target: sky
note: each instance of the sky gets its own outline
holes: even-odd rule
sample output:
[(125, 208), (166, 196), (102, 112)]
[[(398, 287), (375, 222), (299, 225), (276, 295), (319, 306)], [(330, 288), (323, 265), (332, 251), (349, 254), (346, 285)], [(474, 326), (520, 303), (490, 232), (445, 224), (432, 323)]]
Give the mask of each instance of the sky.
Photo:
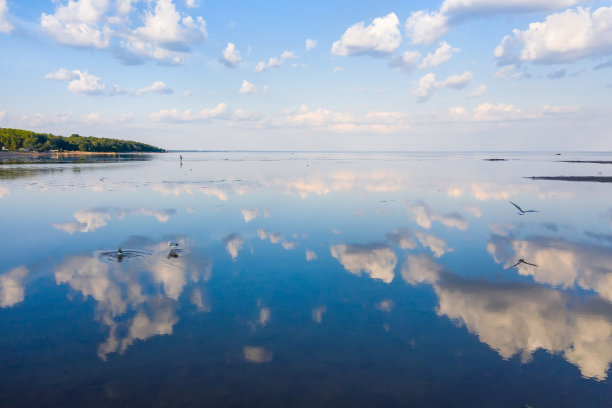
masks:
[(170, 149), (225, 150), (402, 150), (480, 150), (611, 151), (612, 143), (612, 1), (549, 0), (331, 1), (141, 0), (0, 0), (0, 126), (64, 135), (76, 134), (135, 140)]

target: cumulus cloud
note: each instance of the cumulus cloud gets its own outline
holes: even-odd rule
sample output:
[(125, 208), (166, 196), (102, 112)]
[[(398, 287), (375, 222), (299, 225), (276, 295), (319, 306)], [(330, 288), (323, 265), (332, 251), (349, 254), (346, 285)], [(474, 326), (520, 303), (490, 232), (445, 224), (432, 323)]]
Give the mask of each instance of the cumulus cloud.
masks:
[(432, 44), (447, 32), (453, 26), (467, 20), (487, 15), (527, 13), (541, 11), (549, 11), (568, 7), (579, 2), (577, 0), (459, 0), (445, 0), (438, 11), (431, 12), (423, 10), (413, 11), (405, 23), (406, 33), (414, 44)]
[(56, 42), (60, 44), (77, 47), (89, 47), (99, 49), (107, 48), (110, 43), (110, 37), (113, 31), (105, 24), (103, 24), (104, 15), (109, 8), (109, 0), (68, 0), (66, 3), (58, 6), (54, 14), (50, 14), (42, 13), (40, 20), (42, 30), (50, 36)]
[(487, 89), (486, 85), (481, 85), (475, 88), (466, 95), (466, 98), (471, 99), (471, 98), (475, 98), (483, 95), (486, 93)]
[(362, 114), (357, 115), (349, 112), (338, 112), (327, 109), (320, 108), (316, 109), (310, 109), (303, 104), (299, 109), (295, 110), (286, 111), (281, 119), (275, 124), (279, 126), (304, 127), (319, 129), (325, 129), (336, 132), (346, 132), (365, 131), (379, 133), (386, 133), (409, 128), (408, 118), (406, 114), (396, 112), (372, 111)]
[(99, 82), (101, 78), (90, 74), (86, 71), (75, 70), (69, 71), (61, 67), (57, 72), (48, 74), (43, 78), (47, 79), (65, 81), (69, 81), (67, 89), (73, 93), (93, 95), (100, 94), (105, 90), (106, 85)]
[(431, 12), (420, 10), (412, 13), (405, 23), (406, 35), (411, 39), (413, 44), (432, 44), (448, 31), (448, 17), (438, 12)]
[(370, 54), (375, 56), (384, 55), (394, 52), (399, 46), (401, 42), (401, 36), (399, 28), (399, 19), (395, 13), (391, 13), (386, 16), (375, 18), (370, 25), (366, 26), (364, 22), (359, 22), (348, 28), (338, 41), (334, 42), (331, 49), (332, 54), (342, 56)]
[(267, 62), (263, 61), (258, 62), (255, 68), (255, 72), (263, 72), (271, 68), (277, 68), (281, 66), (283, 62), (287, 59), (292, 59), (297, 58), (292, 51), (285, 50), (279, 57), (270, 57)]
[(140, 96), (141, 95), (152, 93), (161, 94), (170, 94), (174, 93), (174, 90), (168, 87), (164, 82), (160, 81), (155, 81), (151, 86), (139, 89), (135, 91), (135, 94)]
[(305, 47), (307, 51), (308, 51), (316, 47), (318, 43), (318, 41), (313, 39), (307, 38), (305, 42)]
[(353, 245), (342, 244), (338, 245), (334, 245), (330, 247), (331, 255), (339, 261), (347, 271), (359, 276), (363, 271), (373, 279), (381, 280), (386, 283), (390, 283), (394, 277), (394, 270), (397, 263), (397, 256), (391, 248), (381, 245)]
[(257, 92), (257, 88), (254, 84), (247, 81), (248, 80), (243, 80), (243, 82), (240, 89), (239, 89), (238, 93), (243, 94), (254, 94)]
[(206, 23), (201, 16), (194, 18), (190, 16), (182, 16), (177, 10), (172, 0), (158, 0), (154, 9), (146, 11), (143, 18), (143, 25), (123, 35), (123, 40), (121, 44), (127, 52), (140, 57), (153, 59), (176, 65), (183, 64), (187, 54), (191, 51), (190, 44), (203, 42), (207, 39)]
[(389, 66), (408, 73), (413, 72), (417, 68), (417, 64), (421, 57), (421, 53), (417, 51), (406, 51), (400, 55), (395, 57), (389, 62)]
[(182, 112), (175, 109), (165, 109), (155, 113), (150, 113), (150, 118), (155, 121), (175, 123), (180, 122), (185, 122), (204, 121), (220, 117), (222, 115), (226, 112), (227, 107), (227, 103), (219, 103), (215, 108), (207, 108), (197, 112), (190, 109)]
[(467, 71), (458, 75), (452, 75), (442, 81), (436, 81), (435, 74), (431, 73), (426, 74), (417, 81), (411, 95), (417, 97), (418, 102), (424, 102), (429, 99), (436, 89), (447, 87), (457, 89), (461, 89), (467, 86), (472, 79), (472, 72)]
[(8, 11), (7, 1), (5, 0), (0, 0), (0, 32), (2, 33), (9, 34), (14, 28), (13, 24), (8, 20)]
[(426, 56), (418, 67), (421, 69), (426, 69), (430, 68), (435, 67), (443, 63), (449, 61), (453, 54), (459, 51), (459, 49), (451, 47), (447, 42), (441, 41), (439, 48), (436, 49), (434, 53), (430, 53)]
[(493, 52), (500, 65), (529, 61), (549, 64), (570, 62), (585, 58), (612, 53), (612, 6), (599, 8), (592, 12), (587, 8), (580, 7), (549, 15), (543, 22), (535, 22), (530, 24), (528, 29), (523, 31), (515, 29), (511, 36), (505, 36)]
[(240, 53), (236, 48), (234, 43), (228, 42), (228, 43), (220, 58), (220, 62), (227, 67), (232, 68), (236, 68), (242, 60), (242, 56), (241, 58)]
[(24, 300), (25, 294), (24, 281), (30, 271), (24, 266), (14, 268), (7, 272), (0, 275), (0, 307), (10, 307)]

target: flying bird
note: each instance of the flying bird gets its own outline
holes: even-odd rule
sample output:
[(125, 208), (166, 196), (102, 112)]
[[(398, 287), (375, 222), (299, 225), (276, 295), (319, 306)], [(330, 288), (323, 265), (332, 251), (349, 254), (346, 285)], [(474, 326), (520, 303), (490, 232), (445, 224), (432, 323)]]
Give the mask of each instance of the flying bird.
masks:
[(520, 206), (515, 203), (511, 201), (508, 201), (519, 210), (519, 215), (524, 215), (525, 213), (534, 212), (538, 212), (540, 211), (534, 210), (523, 210)]
[(524, 264), (536, 267), (538, 267), (538, 265), (531, 263), (525, 261), (524, 259), (520, 258), (515, 264), (505, 269), (509, 269), (515, 267), (516, 267), (521, 264)]

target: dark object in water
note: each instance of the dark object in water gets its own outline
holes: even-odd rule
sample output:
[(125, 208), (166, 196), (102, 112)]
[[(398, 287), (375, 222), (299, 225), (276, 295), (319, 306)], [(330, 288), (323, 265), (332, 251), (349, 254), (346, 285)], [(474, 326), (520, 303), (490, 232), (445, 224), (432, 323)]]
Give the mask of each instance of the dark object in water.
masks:
[(523, 177), (528, 179), (537, 180), (551, 180), (564, 181), (587, 182), (612, 183), (612, 177), (606, 176), (533, 176), (531, 177)]
[(501, 158), (487, 158), (482, 160), (489, 161), (507, 161), (507, 159)]
[(557, 162), (574, 163), (582, 163), (601, 164), (612, 164), (612, 161), (596, 160), (560, 160)]

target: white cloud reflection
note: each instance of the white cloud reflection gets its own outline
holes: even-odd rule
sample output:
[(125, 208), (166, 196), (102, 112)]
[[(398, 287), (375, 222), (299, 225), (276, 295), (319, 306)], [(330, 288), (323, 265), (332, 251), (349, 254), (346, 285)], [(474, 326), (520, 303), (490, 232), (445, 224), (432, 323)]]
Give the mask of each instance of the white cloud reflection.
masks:
[[(156, 335), (172, 334), (174, 325), (178, 322), (176, 310), (178, 300), (189, 281), (193, 284), (210, 279), (211, 267), (209, 261), (191, 259), (187, 241), (180, 239), (181, 251), (179, 257), (169, 257), (168, 243), (164, 242), (148, 246), (150, 253), (138, 262), (130, 262), (128, 257), (122, 263), (107, 259), (102, 253), (72, 256), (55, 268), (55, 279), (57, 284), (66, 284), (84, 296), (93, 298), (96, 303), (96, 318), (110, 329), (108, 337), (98, 348), (98, 356), (106, 361), (108, 354), (117, 352), (122, 353), (137, 340), (145, 340)], [(190, 291), (190, 301), (196, 306), (198, 311), (207, 312), (211, 310), (210, 302), (199, 285)]]
[(565, 288), (577, 286), (583, 289), (595, 291), (600, 296), (612, 302), (612, 252), (609, 247), (573, 242), (559, 238), (539, 237), (524, 240), (496, 235), (492, 235), (487, 246), (488, 251), (497, 263), (503, 263), (506, 268), (512, 266), (520, 259), (539, 266), (535, 267), (524, 263), (517, 264), (516, 269), (520, 275), (531, 276), (537, 282)]
[(381, 245), (354, 245), (341, 244), (330, 246), (331, 255), (339, 261), (346, 270), (358, 276), (363, 272), (367, 274), (373, 279), (381, 280), (386, 283), (390, 283), (394, 277), (394, 270), (397, 263), (397, 257), (395, 253), (391, 248)]
[(77, 221), (71, 222), (52, 224), (54, 228), (73, 234), (77, 232), (93, 232), (100, 228), (104, 227), (113, 217), (121, 219), (127, 215), (142, 215), (155, 217), (159, 222), (164, 223), (168, 221), (171, 215), (177, 212), (173, 209), (153, 210), (144, 207), (139, 209), (117, 208), (105, 208), (81, 210), (74, 213), (74, 217)]
[(244, 358), (247, 362), (256, 363), (267, 363), (272, 361), (273, 357), (273, 353), (261, 347), (243, 346), (243, 354)]
[(508, 359), (518, 354), (523, 362), (529, 362), (536, 350), (543, 349), (553, 354), (558, 354), (579, 368), (583, 376), (604, 381), (612, 355), (612, 309), (609, 303), (593, 298), (578, 303), (566, 293), (554, 289), (533, 285), (498, 283), (465, 279), (446, 271), (428, 255), (409, 255), (402, 269), (402, 277), (410, 284), (426, 283), (432, 285), (439, 299), (438, 315), (448, 317), (477, 335), (479, 339), (499, 353), (502, 358)]
[(29, 275), (29, 270), (24, 266), (20, 266), (0, 275), (0, 307), (10, 307), (24, 300), (25, 296), (24, 280)]

